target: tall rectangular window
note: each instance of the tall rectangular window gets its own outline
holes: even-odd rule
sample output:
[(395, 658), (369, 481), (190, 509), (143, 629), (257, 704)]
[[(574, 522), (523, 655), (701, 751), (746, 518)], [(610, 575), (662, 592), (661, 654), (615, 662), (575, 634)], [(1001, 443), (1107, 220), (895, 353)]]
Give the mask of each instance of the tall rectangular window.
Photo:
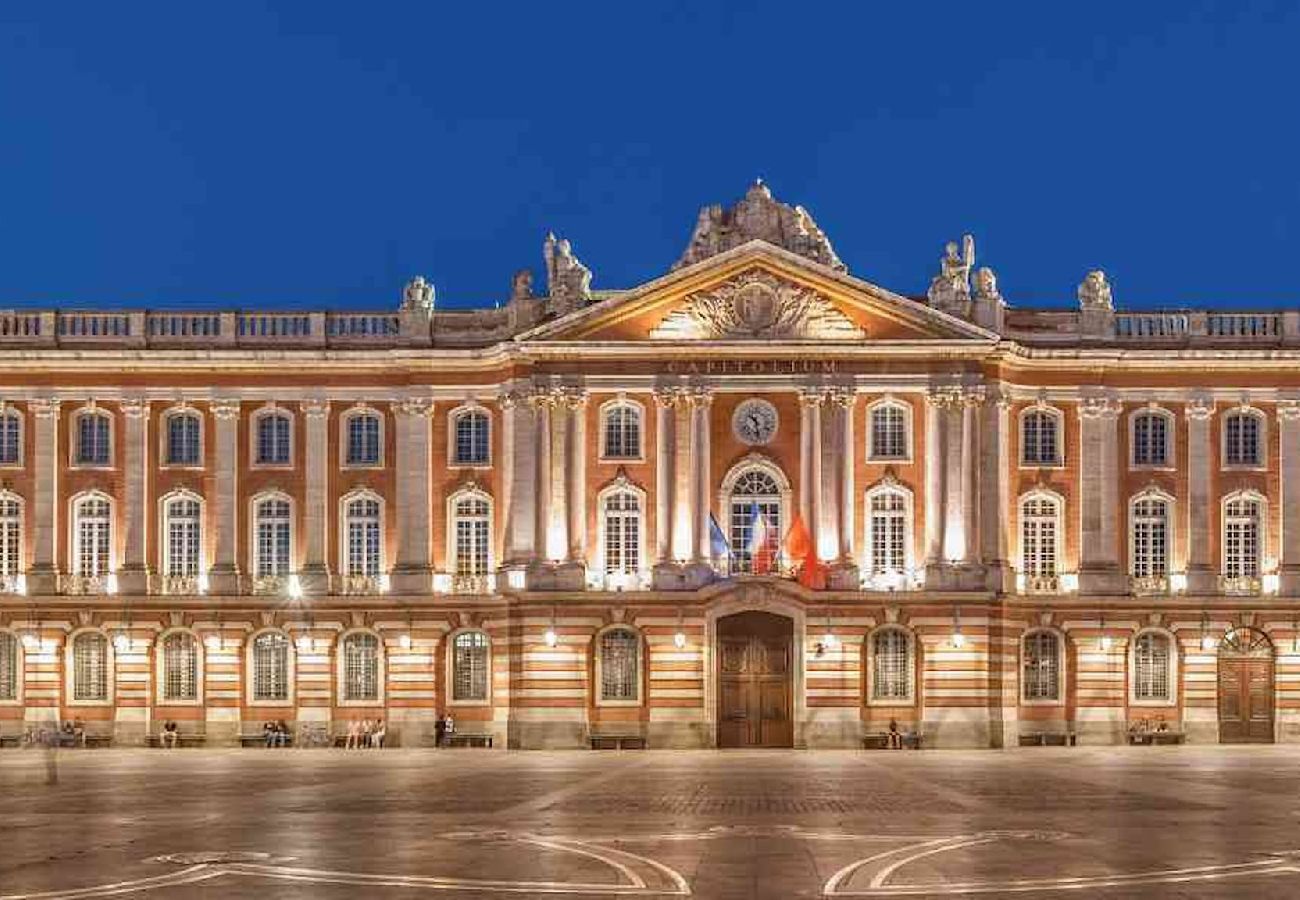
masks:
[(291, 563), (291, 508), (288, 500), (274, 499), (260, 500), (256, 508), (256, 576), (263, 577), (289, 575)]
[(1021, 455), (1023, 464), (1033, 466), (1054, 466), (1059, 464), (1060, 460), (1059, 452), (1060, 444), (1058, 432), (1059, 422), (1058, 417), (1052, 412), (1040, 409), (1033, 409), (1023, 414), (1021, 432)]
[(193, 413), (177, 413), (167, 417), (167, 460), (169, 465), (186, 466), (197, 466), (201, 464), (201, 422), (199, 416)]
[(872, 699), (880, 701), (910, 701), (912, 694), (912, 681), (911, 642), (907, 633), (896, 627), (886, 627), (873, 634), (871, 645), (872, 655)]
[(486, 465), (490, 462), (489, 423), (488, 414), (482, 410), (469, 410), (455, 417), (455, 438), (454, 465)]
[(1224, 464), (1231, 466), (1257, 466), (1261, 464), (1260, 441), (1260, 417), (1247, 411), (1228, 414), (1224, 421)]
[(882, 489), (871, 494), (869, 502), (870, 564), (870, 575), (901, 573), (906, 569), (906, 543), (908, 539), (907, 502), (905, 498), (898, 490)]
[(1025, 700), (1055, 701), (1060, 699), (1060, 644), (1054, 632), (1038, 631), (1026, 636), (1023, 643), (1023, 691)]
[(1256, 500), (1238, 497), (1224, 503), (1224, 575), (1229, 578), (1256, 578), (1260, 572), (1261, 522), (1261, 504)]
[(288, 465), (291, 461), (291, 421), (287, 415), (279, 413), (271, 413), (257, 417), (256, 463), (263, 465)]
[(630, 491), (622, 490), (607, 495), (604, 504), (604, 554), (606, 575), (634, 575), (640, 570), (640, 552), (641, 512), (639, 497)]
[(485, 701), (489, 699), (488, 640), (483, 632), (471, 631), (458, 634), (453, 641), (452, 676), (452, 700), (457, 701)]
[(358, 413), (350, 416), (347, 420), (347, 451), (346, 456), (347, 464), (351, 466), (373, 466), (379, 464), (381, 457), (380, 419), (377, 415), (366, 413)]
[(111, 423), (107, 414), (92, 412), (84, 412), (77, 417), (77, 442), (76, 461), (78, 465), (103, 466), (111, 465)]
[(1136, 416), (1133, 422), (1133, 464), (1139, 466), (1168, 466), (1168, 420), (1165, 415), (1157, 413), (1143, 413)]
[(871, 435), (870, 456), (871, 460), (886, 460), (905, 459), (908, 455), (907, 411), (896, 403), (884, 403), (871, 408)]
[(20, 465), (22, 460), (22, 444), (21, 419), (17, 412), (9, 411), (0, 415), (0, 465), (11, 466)]
[(1169, 543), (1168, 506), (1165, 500), (1157, 498), (1142, 498), (1132, 504), (1133, 552), (1133, 575), (1139, 577), (1154, 577), (1163, 578), (1168, 573), (1168, 553)]

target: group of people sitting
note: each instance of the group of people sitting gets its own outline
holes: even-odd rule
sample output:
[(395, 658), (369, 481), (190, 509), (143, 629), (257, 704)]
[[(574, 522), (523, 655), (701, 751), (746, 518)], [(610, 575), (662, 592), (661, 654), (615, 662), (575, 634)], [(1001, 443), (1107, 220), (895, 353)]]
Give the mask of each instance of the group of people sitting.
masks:
[(290, 729), (284, 719), (266, 721), (263, 726), (263, 739), (267, 748), (288, 746), (290, 738)]
[(354, 719), (349, 721), (346, 733), (345, 744), (345, 749), (383, 748), (386, 735), (386, 726), (382, 717), (375, 720), (367, 719), (360, 720)]
[(79, 717), (71, 720), (63, 720), (56, 726), (53, 722), (28, 728), (24, 738), (26, 745), (30, 746), (59, 747), (86, 746), (86, 730), (83, 722)]

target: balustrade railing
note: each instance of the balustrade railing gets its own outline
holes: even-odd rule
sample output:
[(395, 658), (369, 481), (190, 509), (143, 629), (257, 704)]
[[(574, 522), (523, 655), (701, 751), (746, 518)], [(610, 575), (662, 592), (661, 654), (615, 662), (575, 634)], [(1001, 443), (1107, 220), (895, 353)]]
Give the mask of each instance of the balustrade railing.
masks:
[(1162, 595), (1170, 593), (1170, 582), (1168, 577), (1163, 575), (1150, 575), (1146, 576), (1131, 576), (1130, 581), (1130, 589), (1134, 595)]
[(1061, 592), (1061, 577), (1057, 575), (1039, 574), (1041, 575), (1028, 575), (1024, 576), (1023, 592), (1031, 594), (1055, 594)]
[(1221, 576), (1219, 580), (1221, 590), (1224, 594), (1244, 596), (1257, 595), (1262, 592), (1262, 581), (1259, 577), (1251, 576)]

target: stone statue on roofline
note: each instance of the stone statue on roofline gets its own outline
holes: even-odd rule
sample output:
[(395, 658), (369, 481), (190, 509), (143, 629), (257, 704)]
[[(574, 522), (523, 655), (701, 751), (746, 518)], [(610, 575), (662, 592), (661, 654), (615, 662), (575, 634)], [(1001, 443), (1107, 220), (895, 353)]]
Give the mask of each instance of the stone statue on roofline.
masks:
[(532, 299), (533, 295), (532, 285), (533, 273), (528, 269), (520, 269), (513, 274), (509, 302), (513, 303), (522, 300)]
[(1088, 273), (1078, 288), (1077, 294), (1081, 310), (1089, 310), (1113, 312), (1114, 308), (1112, 290), (1103, 270), (1093, 270)]
[(557, 239), (553, 233), (548, 233), (544, 245), (544, 257), (547, 274), (547, 286), (552, 312), (557, 315), (563, 315), (589, 304), (591, 300), (591, 270), (580, 262), (573, 253), (568, 239)]
[(962, 239), (960, 256), (957, 242), (950, 242), (946, 245), (945, 254), (941, 261), (940, 273), (933, 278), (927, 292), (927, 297), (931, 306), (944, 312), (964, 318), (969, 318), (971, 309), (971, 292), (970, 277), (975, 261), (974, 239), (968, 233)]
[(400, 310), (405, 311), (415, 310), (429, 312), (433, 311), (435, 299), (435, 290), (433, 285), (425, 280), (422, 276), (415, 276), (404, 288)]

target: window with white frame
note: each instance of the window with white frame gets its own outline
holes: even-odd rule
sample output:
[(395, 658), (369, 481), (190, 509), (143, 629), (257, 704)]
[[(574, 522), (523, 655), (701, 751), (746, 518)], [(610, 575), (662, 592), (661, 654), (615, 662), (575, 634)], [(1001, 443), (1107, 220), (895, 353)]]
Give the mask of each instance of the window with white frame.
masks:
[(1020, 504), (1021, 570), (1028, 577), (1053, 577), (1057, 575), (1059, 566), (1058, 551), (1060, 532), (1061, 512), (1060, 503), (1056, 498), (1041, 494), (1034, 494), (1024, 498)]
[(480, 631), (464, 631), (454, 636), (452, 644), (452, 683), (451, 700), (461, 702), (486, 702), (489, 697), (489, 644), (487, 635)]
[(1025, 636), (1022, 650), (1023, 696), (1026, 701), (1059, 701), (1061, 697), (1061, 649), (1058, 635), (1049, 631), (1033, 631)]
[(1158, 495), (1147, 494), (1135, 498), (1131, 504), (1131, 563), (1132, 575), (1141, 578), (1163, 578), (1167, 575), (1169, 567), (1170, 532), (1170, 505), (1167, 499)]
[(1262, 437), (1261, 433), (1262, 417), (1252, 411), (1238, 410), (1225, 415), (1223, 421), (1223, 447), (1224, 465), (1231, 466), (1256, 467), (1262, 465)]
[(273, 496), (256, 500), (254, 506), (254, 527), (255, 543), (254, 576), (259, 577), (271, 577), (288, 576), (291, 568), (292, 525), (292, 510), (290, 501), (285, 497)]
[(112, 571), (111, 557), (112, 537), (112, 505), (107, 496), (92, 494), (74, 501), (73, 528), (75, 544), (73, 551), (74, 574), (86, 578), (98, 578), (106, 576)]
[(164, 499), (164, 549), (163, 574), (168, 577), (183, 578), (197, 578), (201, 568), (202, 542), (202, 503), (195, 495), (179, 494)]
[(191, 634), (184, 632), (174, 632), (167, 635), (162, 641), (163, 673), (162, 683), (163, 689), (161, 698), (165, 701), (195, 701), (198, 697), (198, 646), (196, 638)]
[(1228, 497), (1223, 506), (1223, 574), (1229, 578), (1257, 578), (1261, 570), (1262, 533), (1263, 527), (1263, 505), (1261, 500), (1247, 493)]
[(769, 548), (773, 558), (778, 551), (783, 524), (781, 520), (781, 492), (778, 483), (770, 473), (760, 468), (750, 468), (739, 475), (732, 488), (729, 504), (729, 537), (732, 556), (732, 573), (755, 573), (757, 569), (765, 569), (758, 574), (765, 574), (774, 560), (756, 559), (753, 546), (754, 524), (760, 517), (766, 524), (766, 546), (762, 551), (765, 555)]
[(22, 417), (15, 409), (5, 408), (0, 414), (0, 466), (17, 466), (22, 464)]
[(641, 564), (642, 511), (640, 498), (635, 492), (628, 490), (612, 490), (603, 497), (603, 542), (605, 575), (610, 576), (634, 576), (639, 572)]
[(472, 408), (455, 414), (454, 425), (453, 465), (488, 465), (490, 461), (490, 419), (486, 409)]
[(1159, 411), (1143, 411), (1134, 415), (1132, 422), (1132, 465), (1140, 467), (1165, 467), (1170, 465), (1171, 417)]
[(1055, 466), (1061, 464), (1060, 417), (1057, 411), (1044, 408), (1030, 408), (1021, 416), (1021, 461), (1024, 466)]
[(382, 423), (378, 413), (366, 411), (350, 413), (346, 419), (346, 466), (378, 466), (382, 459)]
[(259, 465), (290, 465), (292, 448), (292, 421), (288, 413), (272, 411), (259, 414), (256, 418), (255, 462)]
[(278, 632), (263, 632), (253, 639), (251, 648), (252, 664), (252, 696), (254, 701), (263, 702), (287, 701), (289, 697), (289, 642), (287, 636)]
[(378, 498), (369, 494), (363, 494), (348, 499), (345, 504), (345, 574), (358, 577), (375, 578), (382, 574), (382, 526), (381, 505)]
[(869, 552), (868, 571), (873, 576), (904, 574), (908, 567), (908, 546), (911, 534), (908, 497), (903, 491), (892, 488), (881, 488), (870, 492), (868, 498), (868, 548)]
[(379, 697), (379, 642), (376, 635), (368, 633), (353, 633), (344, 638), (342, 648), (343, 681), (342, 686), (342, 697), (344, 701), (353, 702), (377, 701)]
[(77, 701), (104, 701), (108, 699), (108, 642), (103, 634), (95, 632), (85, 632), (78, 635), (73, 639), (72, 654), (73, 672), (72, 685), (73, 699)]
[(0, 701), (14, 701), (18, 699), (19, 676), (19, 641), (12, 633), (0, 631)]
[(903, 460), (910, 456), (909, 411), (902, 404), (894, 402), (883, 402), (872, 406), (870, 413), (870, 427), (869, 458), (874, 461), (879, 460)]
[(640, 696), (640, 636), (630, 628), (612, 628), (602, 633), (599, 642), (600, 678), (600, 698), (602, 702), (636, 702)]
[(454, 551), (453, 570), (457, 576), (466, 577), (484, 576), (489, 573), (491, 529), (491, 504), (487, 495), (477, 492), (468, 492), (455, 497), (452, 503), (453, 516)]
[(641, 439), (642, 430), (641, 421), (641, 408), (626, 402), (618, 402), (604, 408), (602, 433), (604, 442), (602, 457), (609, 459), (638, 459), (642, 456)]
[(1135, 641), (1133, 655), (1133, 697), (1136, 701), (1157, 702), (1167, 702), (1173, 700), (1171, 676), (1171, 641), (1166, 634), (1148, 631), (1139, 635)]
[(871, 638), (871, 696), (874, 701), (887, 701), (911, 702), (913, 695), (912, 637), (903, 629), (896, 627), (884, 627), (876, 631)]
[(9, 585), (22, 573), (22, 555), (23, 503), (17, 495), (7, 492), (0, 492), (0, 579)]
[(201, 466), (202, 444), (201, 436), (202, 424), (200, 415), (193, 411), (170, 413), (166, 419), (166, 457), (168, 466)]
[(86, 410), (78, 413), (75, 422), (76, 447), (74, 456), (75, 464), (83, 466), (111, 466), (111, 416), (105, 411)]

